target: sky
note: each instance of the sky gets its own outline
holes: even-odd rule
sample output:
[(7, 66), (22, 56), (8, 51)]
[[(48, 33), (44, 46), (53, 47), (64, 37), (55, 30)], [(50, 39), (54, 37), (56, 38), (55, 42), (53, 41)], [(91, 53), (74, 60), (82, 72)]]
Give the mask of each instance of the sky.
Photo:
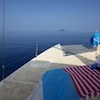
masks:
[[(93, 32), (99, 30), (100, 30), (100, 0), (5, 0), (5, 7), (6, 5), (5, 12), (5, 30), (8, 31), (54, 31), (62, 29), (70, 30), (74, 32)], [(2, 30), (2, 25), (3, 7), (3, 0), (0, 0), (0, 30)]]

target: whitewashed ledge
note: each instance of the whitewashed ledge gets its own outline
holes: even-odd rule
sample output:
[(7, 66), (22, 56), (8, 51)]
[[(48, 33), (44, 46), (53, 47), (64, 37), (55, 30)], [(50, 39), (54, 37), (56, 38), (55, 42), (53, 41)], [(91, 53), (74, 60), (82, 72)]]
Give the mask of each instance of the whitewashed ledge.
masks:
[[(42, 74), (47, 70), (55, 68), (61, 68), (69, 66), (73, 66), (86, 65), (94, 63), (96, 60), (96, 56), (97, 52), (94, 50), (90, 51), (88, 50), (86, 51), (87, 48), (86, 48), (81, 45), (70, 45), (62, 46), (59, 44), (58, 44), (54, 46), (45, 51), (24, 65), (16, 71), (2, 81), (0, 83), (0, 100), (30, 100), (32, 95), (34, 94), (36, 90), (39, 85), (39, 83), (42, 77)], [(83, 52), (79, 52), (80, 49)], [(70, 54), (66, 55), (66, 52)], [(70, 50), (72, 49), (73, 51)], [(99, 51), (98, 53), (100, 54)], [(82, 49), (83, 47), (84, 49)], [(84, 51), (85, 50), (85, 53)], [(69, 52), (70, 51), (72, 52)]]

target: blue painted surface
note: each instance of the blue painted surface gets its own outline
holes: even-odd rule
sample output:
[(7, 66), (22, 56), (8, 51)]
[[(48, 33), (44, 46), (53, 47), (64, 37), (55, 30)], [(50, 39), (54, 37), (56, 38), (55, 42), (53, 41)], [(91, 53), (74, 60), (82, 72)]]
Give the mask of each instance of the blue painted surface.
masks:
[(42, 79), (43, 85), (43, 90), (44, 100), (80, 100), (81, 98), (78, 94), (78, 93), (72, 80), (70, 76), (67, 72), (64, 71), (64, 69), (53, 69), (55, 70), (48, 71), (44, 74)]

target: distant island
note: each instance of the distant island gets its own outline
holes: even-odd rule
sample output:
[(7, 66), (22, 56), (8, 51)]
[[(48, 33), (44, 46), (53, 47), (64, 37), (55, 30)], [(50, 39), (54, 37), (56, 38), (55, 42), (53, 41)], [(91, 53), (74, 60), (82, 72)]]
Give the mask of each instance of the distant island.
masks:
[(61, 29), (58, 31), (67, 31), (65, 29)]
[(71, 30), (61, 29), (57, 31), (66, 32), (73, 32)]

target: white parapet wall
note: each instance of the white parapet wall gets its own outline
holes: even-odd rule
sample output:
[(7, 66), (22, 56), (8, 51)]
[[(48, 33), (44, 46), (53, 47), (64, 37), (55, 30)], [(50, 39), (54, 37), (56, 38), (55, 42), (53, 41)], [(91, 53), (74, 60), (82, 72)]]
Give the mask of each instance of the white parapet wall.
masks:
[(72, 65), (83, 65), (90, 64), (96, 61), (96, 55), (95, 51), (91, 52), (79, 53), (75, 55), (73, 55), (65, 56), (61, 45), (59, 44), (55, 45), (54, 47), (52, 47), (49, 49), (45, 51), (36, 57), (37, 58), (32, 59), (32, 61), (40, 60), (43, 61), (47, 61), (53, 63), (70, 64), (69, 65), (71, 64)]

